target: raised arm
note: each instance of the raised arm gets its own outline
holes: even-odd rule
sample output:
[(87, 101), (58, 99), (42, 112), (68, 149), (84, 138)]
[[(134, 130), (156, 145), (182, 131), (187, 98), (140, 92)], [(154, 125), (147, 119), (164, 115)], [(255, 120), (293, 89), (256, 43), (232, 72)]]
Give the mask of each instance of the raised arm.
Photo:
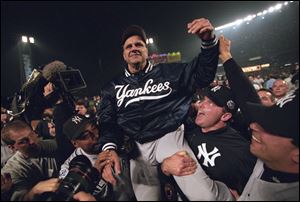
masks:
[(183, 63), (184, 67), (183, 72), (181, 72), (181, 84), (183, 88), (192, 92), (196, 89), (205, 87), (209, 85), (213, 80), (215, 76), (217, 68), (218, 60), (218, 40), (214, 34), (213, 29), (214, 29), (212, 25), (208, 20), (204, 18), (199, 18), (201, 19), (196, 19), (191, 22), (187, 24), (188, 33), (197, 35), (201, 40), (201, 53), (194, 59), (188, 63)]
[(261, 103), (261, 102), (257, 93), (255, 89), (245, 74), (242, 69), (235, 61), (232, 57), (230, 50), (231, 46), (231, 41), (227, 39), (223, 36), (222, 35), (219, 39), (219, 53), (220, 51), (219, 57), (221, 61), (223, 64), (227, 79), (228, 79), (230, 87), (234, 96), (236, 101), (245, 117), (249, 117), (248, 114), (247, 110), (245, 106), (246, 102)]

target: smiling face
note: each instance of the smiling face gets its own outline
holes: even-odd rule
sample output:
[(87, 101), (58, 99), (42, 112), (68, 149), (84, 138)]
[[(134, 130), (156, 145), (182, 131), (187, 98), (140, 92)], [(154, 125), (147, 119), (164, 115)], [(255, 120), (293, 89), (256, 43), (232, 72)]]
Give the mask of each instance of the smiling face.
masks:
[(127, 62), (129, 71), (132, 73), (136, 73), (143, 69), (146, 65), (146, 60), (148, 57), (148, 50), (145, 43), (143, 42), (139, 36), (135, 35), (130, 37), (125, 41), (123, 48), (123, 57), (126, 62)]
[(226, 126), (225, 122), (231, 118), (231, 113), (225, 112), (225, 110), (221, 107), (217, 106), (214, 102), (207, 97), (205, 96), (203, 101), (201, 101), (198, 105), (198, 111), (197, 116), (195, 121), (196, 125), (200, 126), (203, 132), (207, 132), (219, 129)]
[(250, 151), (256, 156), (264, 161), (270, 167), (274, 167), (275, 164), (285, 164), (289, 160), (291, 152), (296, 148), (292, 143), (292, 139), (279, 136), (271, 134), (267, 132), (257, 123), (252, 123), (251, 122), (250, 127), (252, 130), (252, 141), (250, 147)]

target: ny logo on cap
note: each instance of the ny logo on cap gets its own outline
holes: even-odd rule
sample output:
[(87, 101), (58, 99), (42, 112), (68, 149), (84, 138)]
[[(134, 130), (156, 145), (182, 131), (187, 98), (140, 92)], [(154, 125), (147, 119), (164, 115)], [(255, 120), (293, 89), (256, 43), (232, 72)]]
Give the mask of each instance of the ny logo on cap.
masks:
[(214, 92), (215, 92), (219, 90), (221, 87), (222, 86), (215, 86), (215, 87), (210, 90)]
[(226, 103), (228, 108), (231, 110), (233, 110), (235, 108), (235, 104), (233, 100), (228, 100), (230, 101), (226, 101), (228, 102)]
[(76, 125), (82, 121), (82, 120), (83, 119), (78, 116), (74, 116), (72, 119), (72, 123), (73, 121)]

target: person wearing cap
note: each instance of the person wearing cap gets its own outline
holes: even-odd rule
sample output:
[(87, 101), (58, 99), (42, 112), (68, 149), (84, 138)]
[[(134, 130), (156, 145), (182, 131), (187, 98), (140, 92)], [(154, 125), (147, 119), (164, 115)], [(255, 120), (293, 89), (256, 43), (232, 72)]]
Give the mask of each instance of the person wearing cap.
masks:
[[(249, 148), (250, 143), (242, 137), (240, 133), (229, 126), (228, 122), (231, 120), (237, 111), (238, 107), (235, 102), (231, 93), (230, 89), (224, 86), (219, 85), (204, 91), (204, 98), (198, 105), (198, 110), (195, 122), (198, 127), (190, 131), (185, 131), (185, 136), (199, 163), (210, 178), (214, 180), (218, 180), (224, 183), (230, 188), (238, 191), (238, 193), (242, 193), (243, 189), (247, 182), (251, 174), (256, 161), (256, 158), (250, 153)], [(164, 160), (161, 166), (162, 171), (167, 175), (187, 175), (192, 171), (192, 167), (184, 167), (184, 158), (177, 153)]]
[(249, 180), (243, 193), (240, 198), (240, 200), (276, 200), (280, 201), (293, 200), (299, 201), (299, 92), (297, 89), (296, 91), (277, 101), (275, 105), (268, 107), (255, 103), (247, 103), (249, 114), (253, 121), (250, 125), (252, 132), (252, 142), (249, 150), (260, 159), (257, 162), (252, 175)]
[[(202, 40), (201, 47), (201, 52), (195, 59), (188, 63), (180, 63), (158, 64), (154, 66), (148, 61), (148, 50), (146, 44), (146, 34), (140, 26), (134, 25), (127, 28), (122, 36), (123, 58), (127, 64), (124, 74), (113, 80), (102, 89), (101, 94), (102, 101), (100, 106), (99, 120), (101, 127), (101, 147), (103, 151), (111, 150), (113, 164), (104, 166), (105, 178), (108, 182), (115, 184), (116, 180), (113, 175), (111, 165), (118, 175), (120, 171), (118, 155), (115, 151), (120, 145), (119, 141), (125, 133), (136, 146), (138, 157), (130, 160), (131, 178), (137, 200), (160, 200), (160, 185), (157, 170), (157, 166), (167, 157), (181, 150), (185, 150), (196, 160), (190, 148), (184, 138), (184, 128), (183, 124), (187, 116), (192, 97), (197, 88), (207, 87), (214, 80), (218, 62), (218, 42), (213, 32), (213, 25), (206, 19), (202, 18), (194, 20), (187, 25), (188, 33), (197, 35)], [(174, 177), (176, 181), (189, 200), (206, 200), (231, 199), (231, 195), (226, 185), (210, 180), (199, 164), (195, 173), (189, 176)]]
[[(67, 136), (74, 146), (75, 148), (74, 152), (70, 156), (62, 165), (59, 174), (59, 178), (62, 179), (66, 177), (69, 171), (69, 165), (72, 160), (77, 156), (82, 155), (86, 156), (90, 161), (92, 165), (98, 165), (99, 171), (101, 172), (104, 165), (109, 162), (110, 158), (110, 152), (106, 151), (99, 153), (99, 130), (95, 122), (94, 123), (95, 119), (89, 118), (83, 115), (78, 114), (71, 117), (64, 123), (63, 127), (63, 131)], [(114, 193), (112, 188), (101, 178), (98, 184), (92, 194), (99, 200), (112, 200), (125, 199), (130, 200), (131, 198), (125, 193)], [(113, 189), (117, 191), (117, 188)]]
[(230, 50), (230, 41), (222, 36), (219, 38), (220, 44), (220, 58), (223, 64), (225, 72), (230, 84), (231, 90), (235, 96), (238, 104), (248, 121), (252, 134), (252, 141), (250, 146), (250, 150), (258, 159), (249, 180), (246, 185), (243, 192), (240, 196), (235, 197), (242, 201), (299, 201), (299, 89), (289, 93), (284, 97), (280, 99), (273, 105), (269, 107), (262, 104), (255, 90), (249, 82), (241, 68), (232, 57)]

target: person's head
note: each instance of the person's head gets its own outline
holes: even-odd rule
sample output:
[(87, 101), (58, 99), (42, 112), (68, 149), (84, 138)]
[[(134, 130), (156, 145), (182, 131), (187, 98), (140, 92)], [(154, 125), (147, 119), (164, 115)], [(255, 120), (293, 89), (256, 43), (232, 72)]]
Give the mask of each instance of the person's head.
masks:
[(75, 115), (68, 119), (63, 126), (63, 131), (66, 136), (67, 136), (74, 146), (76, 148), (77, 148), (81, 147), (86, 153), (91, 154), (96, 154), (100, 151), (98, 151), (99, 143), (99, 131), (97, 126), (93, 121), (93, 120), (81, 115)]
[(38, 136), (27, 123), (24, 122), (19, 120), (14, 120), (16, 121), (9, 122), (1, 131), (1, 137), (4, 142), (8, 145), (8, 147), (14, 151), (18, 151), (20, 152), (27, 157), (35, 157), (38, 153)]
[(273, 84), (272, 88), (273, 94), (274, 92), (275, 97), (279, 99), (285, 96), (287, 93), (289, 89), (289, 87), (286, 81), (285, 81), (281, 79), (277, 79)]
[(252, 75), (249, 75), (248, 78), (250, 81), (251, 82), (253, 82), (254, 79)]
[(83, 100), (79, 100), (76, 102), (75, 109), (76, 110), (78, 114), (83, 115), (87, 114), (88, 109), (87, 108), (89, 107), (87, 107), (85, 102)]
[(53, 113), (54, 109), (52, 108), (46, 108), (45, 110), (44, 108), (43, 117), (53, 117)]
[(263, 105), (268, 106), (273, 106), (271, 105), (275, 104), (275, 97), (272, 91), (264, 88), (260, 89), (257, 91), (258, 95), (259, 96), (261, 101)]
[(247, 107), (250, 114), (251, 122), (250, 127), (252, 130), (252, 140), (250, 149), (253, 154), (265, 162), (267, 166), (275, 170), (294, 173), (299, 172), (299, 92), (298, 90), (293, 93), (289, 93), (285, 98), (279, 99), (277, 103), (270, 107), (259, 104), (247, 103)]
[(127, 27), (122, 36), (123, 57), (127, 64), (128, 64), (128, 68), (131, 73), (136, 73), (143, 69), (146, 65), (148, 56), (148, 50), (146, 44), (146, 35), (143, 29), (139, 26), (135, 25), (130, 25), (132, 26)]
[(227, 87), (221, 86), (216, 86), (206, 91), (204, 95), (204, 100), (199, 103), (197, 116), (195, 122), (201, 128), (203, 132), (207, 132), (216, 130), (225, 127), (227, 122), (231, 119), (236, 112), (237, 108), (236, 104), (233, 100), (231, 92)]

